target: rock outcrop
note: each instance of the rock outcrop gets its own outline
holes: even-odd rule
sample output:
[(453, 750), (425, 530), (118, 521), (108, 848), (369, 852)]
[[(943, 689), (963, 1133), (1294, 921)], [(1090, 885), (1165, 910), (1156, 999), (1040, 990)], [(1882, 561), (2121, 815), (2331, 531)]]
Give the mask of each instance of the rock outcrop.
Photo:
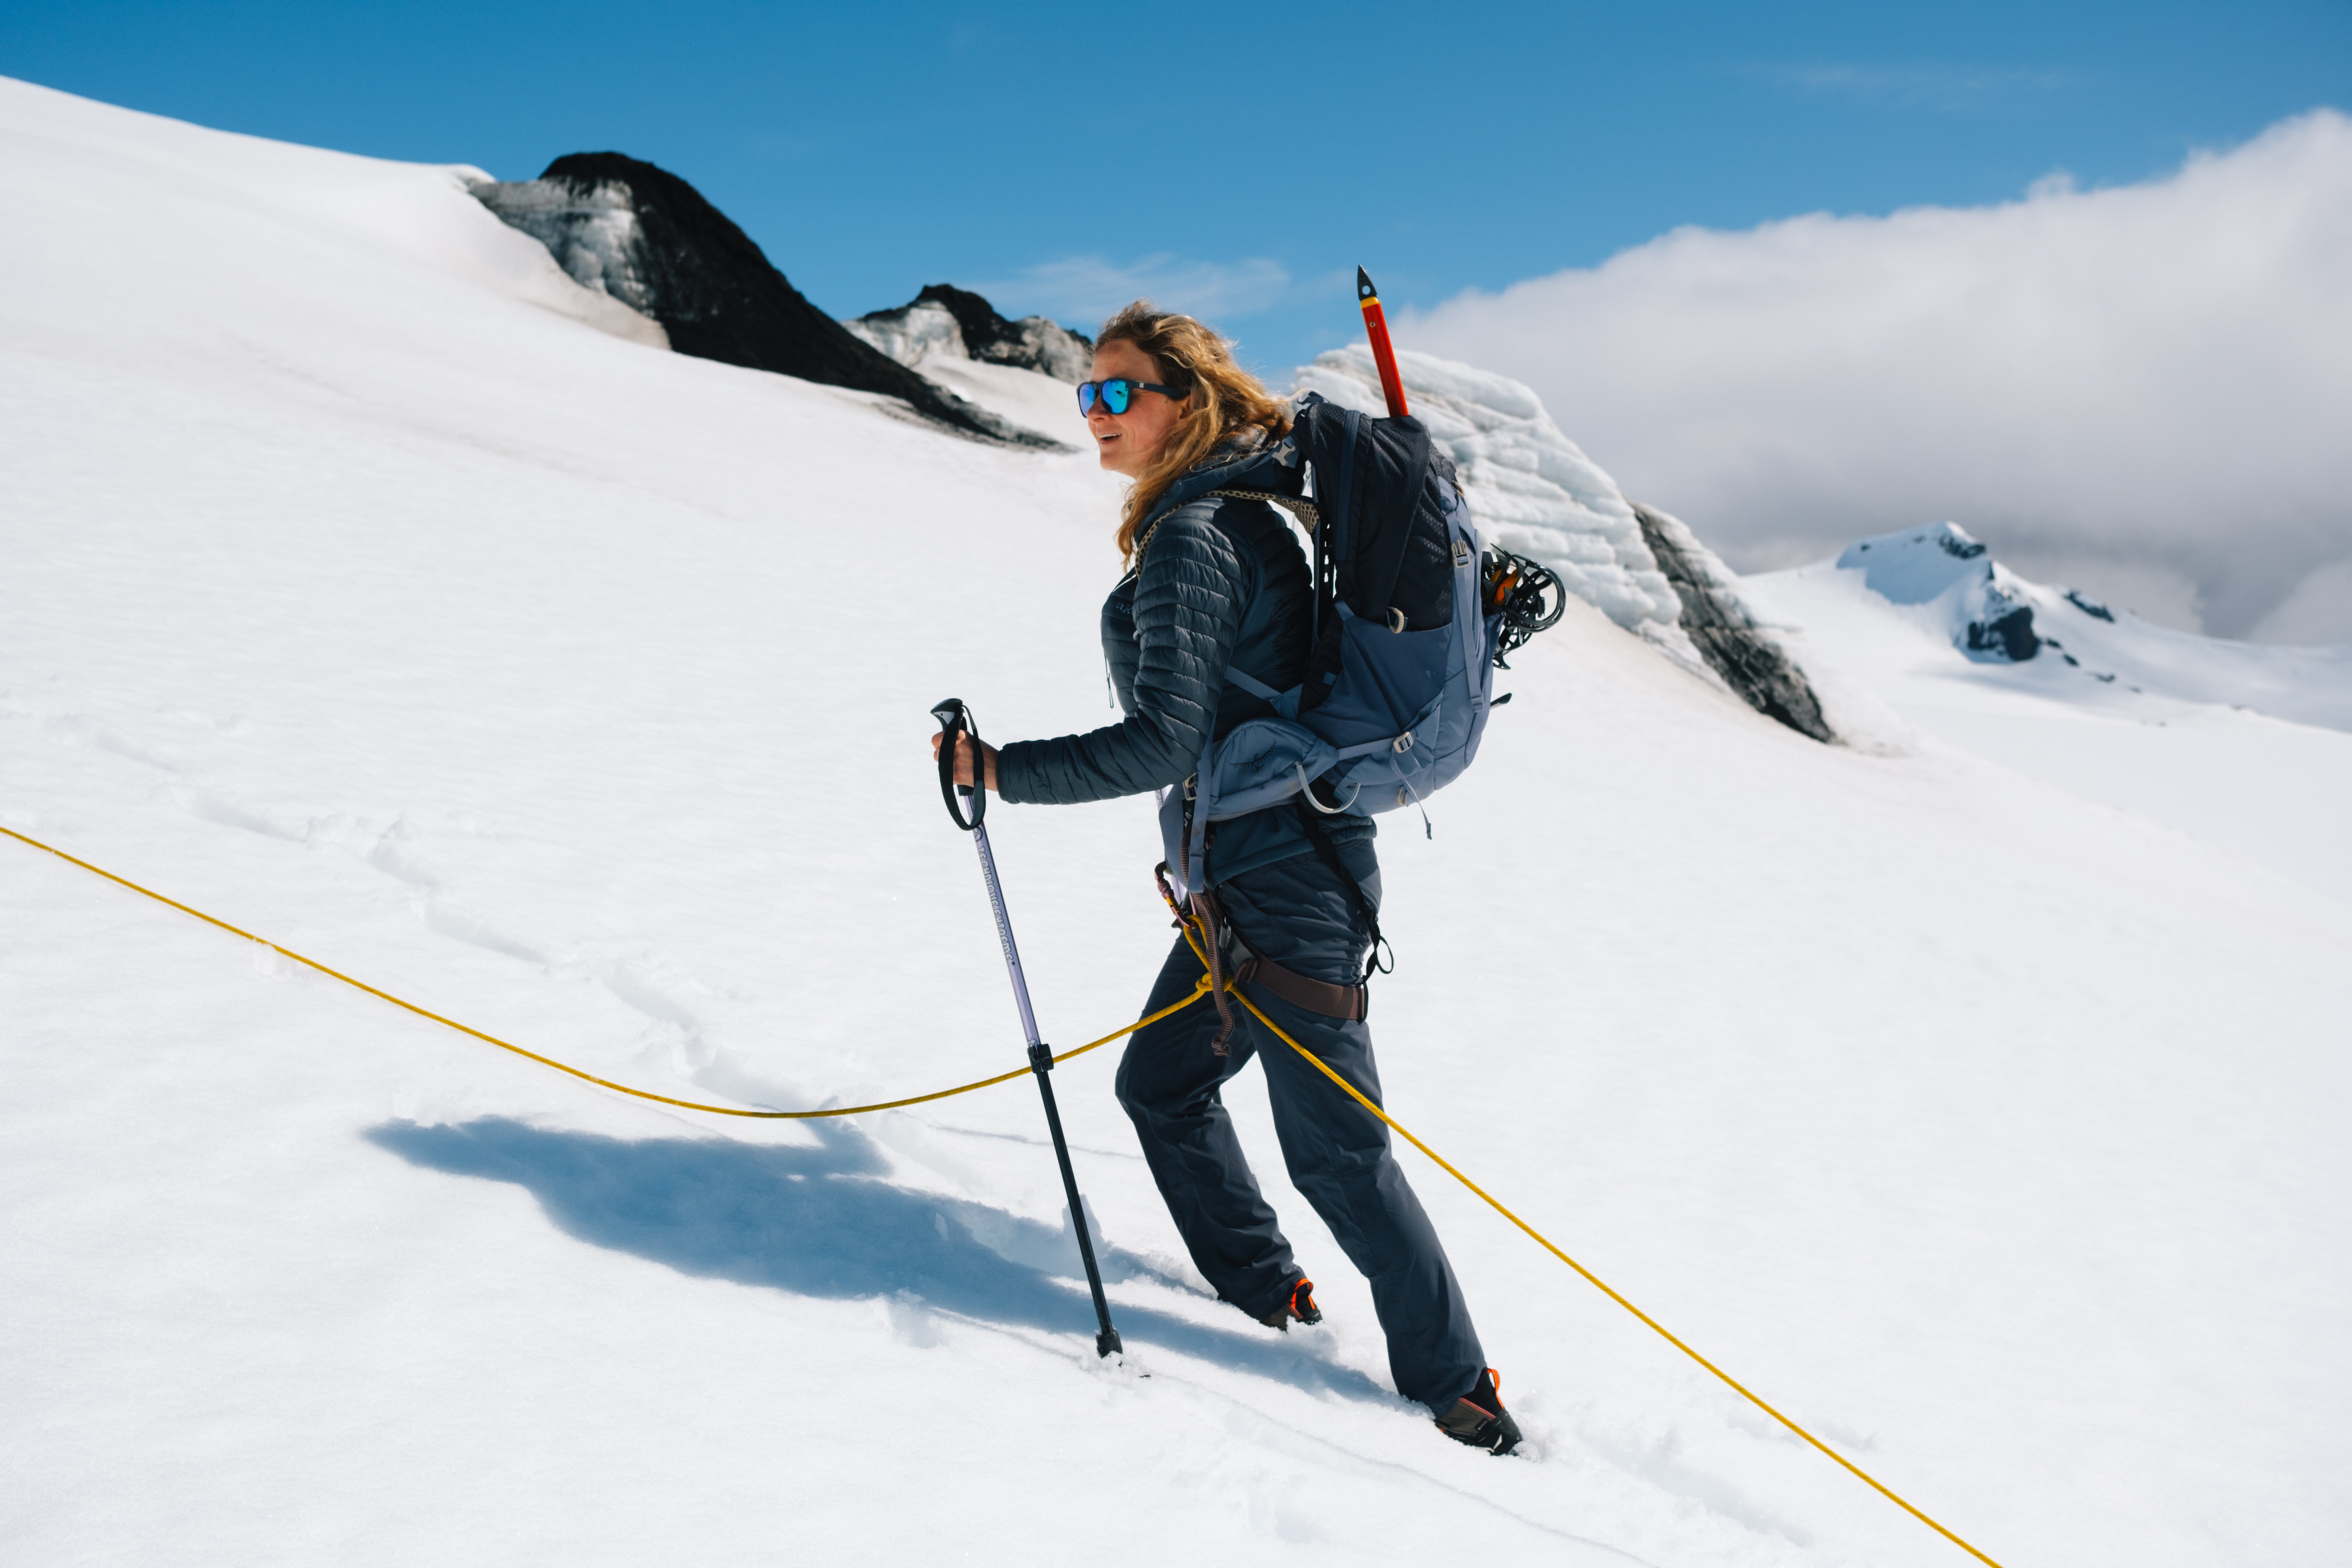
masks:
[(1086, 379), (1091, 367), (1092, 340), (1039, 315), (1007, 321), (982, 295), (946, 284), (927, 285), (908, 305), (873, 312), (843, 323), (852, 331), (900, 363), (915, 369), (929, 356), (942, 354), (1032, 370), (1072, 384)]
[(1708, 664), (1730, 689), (1760, 712), (1825, 744), (1837, 739), (1824, 719), (1821, 703), (1805, 675), (1762, 626), (1745, 604), (1727, 568), (1675, 517), (1635, 503), (1633, 509), (1649, 549), (1681, 602), (1679, 624)]
[(745, 234), (683, 179), (654, 165), (614, 152), (561, 156), (536, 181), (478, 184), (475, 196), (510, 226), (539, 238), (578, 282), (612, 297), (661, 323), (675, 352), (900, 399), (918, 415), (961, 433), (1013, 446), (1059, 446), (958, 397), (872, 346), (807, 300)]

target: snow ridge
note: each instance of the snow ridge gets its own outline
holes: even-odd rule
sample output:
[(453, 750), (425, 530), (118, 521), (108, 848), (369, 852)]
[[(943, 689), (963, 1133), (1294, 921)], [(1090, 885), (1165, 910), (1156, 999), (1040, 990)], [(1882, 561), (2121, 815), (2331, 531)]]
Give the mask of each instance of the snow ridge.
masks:
[(1015, 446), (1054, 448), (1058, 443), (911, 372), (848, 331), (806, 300), (744, 233), (683, 179), (655, 165), (614, 153), (569, 154), (555, 160), (534, 182), (470, 182), (475, 197), (510, 226), (541, 240), (574, 279), (660, 321), (673, 348), (685, 354), (898, 398), (919, 416), (965, 434)]

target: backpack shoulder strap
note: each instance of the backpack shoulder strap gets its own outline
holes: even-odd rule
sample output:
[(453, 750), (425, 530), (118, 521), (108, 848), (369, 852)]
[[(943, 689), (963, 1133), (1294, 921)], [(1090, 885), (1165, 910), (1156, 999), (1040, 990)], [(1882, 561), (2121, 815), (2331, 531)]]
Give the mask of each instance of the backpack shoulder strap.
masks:
[[(1257, 489), (1223, 488), (1207, 491), (1202, 499), (1219, 498), (1257, 501), (1276, 506), (1292, 514), (1315, 538), (1319, 523), (1319, 512), (1315, 503), (1302, 497)], [(1228, 666), (1225, 679), (1259, 699), (1273, 702), (1285, 694), (1238, 668)]]

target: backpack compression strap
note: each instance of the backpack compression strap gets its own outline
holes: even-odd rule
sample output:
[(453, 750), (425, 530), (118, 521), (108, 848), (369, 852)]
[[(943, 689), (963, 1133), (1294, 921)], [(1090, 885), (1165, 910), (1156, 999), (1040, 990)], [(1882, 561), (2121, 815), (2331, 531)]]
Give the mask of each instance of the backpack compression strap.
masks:
[(1381, 950), (1387, 945), (1381, 930), (1376, 910), (1358, 880), (1340, 859), (1315, 811), (1307, 808), (1310, 803), (1305, 796), (1297, 797), (1300, 808), (1298, 813), (1317, 854), (1349, 889), (1368, 928), (1370, 942), (1360, 984), (1367, 984), (1374, 973), (1392, 973), (1393, 962), (1392, 949), (1385, 965), (1381, 961)]

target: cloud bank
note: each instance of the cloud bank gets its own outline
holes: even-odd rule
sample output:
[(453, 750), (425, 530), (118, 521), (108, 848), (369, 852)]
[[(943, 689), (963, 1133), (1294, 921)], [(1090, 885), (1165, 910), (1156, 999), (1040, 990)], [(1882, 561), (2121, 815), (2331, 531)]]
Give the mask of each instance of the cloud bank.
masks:
[(2352, 641), (2352, 119), (2325, 109), (2284, 122), (2230, 153), (2193, 154), (2175, 174), (2141, 184), (2085, 191), (2053, 177), (2004, 205), (1904, 210), (1885, 217), (1803, 216), (1738, 233), (1681, 229), (1589, 268), (1464, 296), (1400, 323), (1402, 342), (1528, 381), (1565, 429), (1635, 495), (1680, 514), (1744, 570), (1822, 557), (1855, 536), (1940, 519), (1959, 521), (2019, 570), (2105, 593), (2161, 618), (2225, 635)]

